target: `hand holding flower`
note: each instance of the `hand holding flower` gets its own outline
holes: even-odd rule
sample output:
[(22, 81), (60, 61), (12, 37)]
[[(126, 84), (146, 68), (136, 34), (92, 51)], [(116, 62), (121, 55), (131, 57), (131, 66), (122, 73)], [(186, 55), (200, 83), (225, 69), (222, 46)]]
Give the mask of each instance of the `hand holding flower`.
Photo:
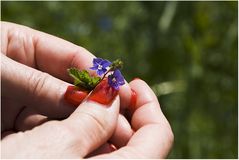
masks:
[[(97, 66), (96, 72), (103, 78), (91, 77), (82, 69), (87, 69), (91, 67), (94, 56), (86, 50), (80, 47), (56, 37), (20, 25), (4, 22), (2, 22), (2, 32), (1, 37), (3, 41), (1, 48), (1, 61), (2, 127), (2, 140), (1, 145), (3, 158), (82, 158), (96, 155), (100, 158), (162, 158), (166, 157), (172, 145), (173, 135), (169, 124), (160, 109), (157, 99), (152, 91), (144, 81), (140, 80), (135, 80), (127, 84), (123, 85), (123, 77), (116, 68), (122, 65), (120, 61), (111, 64), (107, 63), (95, 62)], [(93, 94), (104, 95), (109, 92), (102, 92), (101, 87), (114, 91), (117, 95), (110, 98), (112, 102), (106, 105), (92, 100)], [(129, 100), (132, 94), (130, 88), (134, 90), (137, 96), (131, 104), (135, 105), (131, 118), (130, 125), (123, 115), (119, 114), (119, 110), (130, 105)], [(77, 87), (69, 87), (71, 80), (66, 71), (68, 67), (78, 68), (83, 71), (77, 76), (78, 80), (74, 81)], [(85, 101), (81, 103), (79, 107), (74, 108), (63, 99), (64, 95), (73, 101), (78, 100), (75, 105), (82, 101), (80, 98), (84, 97)], [(113, 153), (109, 146), (113, 143), (117, 148), (123, 147)], [(67, 87), (71, 92), (67, 95), (65, 92)], [(85, 99), (87, 94), (91, 94)]]
[[(89, 69), (95, 70), (98, 75), (103, 75), (103, 77), (102, 78), (98, 77), (93, 77), (87, 72), (89, 71), (83, 70), (81, 71), (75, 68), (68, 69), (69, 75), (74, 79), (74, 83), (75, 87), (71, 86), (67, 88), (67, 90), (65, 94), (65, 100), (74, 105), (74, 106), (78, 106), (83, 101), (87, 94), (88, 93), (95, 89), (96, 91), (91, 94), (91, 99), (99, 102), (100, 103), (109, 104), (114, 98), (117, 94), (120, 86), (124, 85), (125, 83), (124, 78), (121, 73), (119, 69), (121, 69), (123, 64), (120, 60), (117, 60), (112, 63), (110, 61), (99, 58), (94, 58), (93, 61), (93, 65), (94, 66)], [(108, 73), (109, 75), (107, 81), (105, 78)], [(95, 94), (96, 92), (97, 90), (97, 95)], [(98, 84), (101, 83), (100, 85)]]

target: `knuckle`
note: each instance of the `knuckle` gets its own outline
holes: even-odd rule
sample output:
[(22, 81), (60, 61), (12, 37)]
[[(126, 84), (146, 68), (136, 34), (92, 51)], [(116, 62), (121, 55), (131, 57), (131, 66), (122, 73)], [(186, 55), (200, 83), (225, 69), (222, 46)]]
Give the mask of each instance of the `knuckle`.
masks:
[[(70, 144), (71, 146), (74, 142), (75, 144), (76, 137), (77, 137), (72, 129), (66, 125), (63, 125), (65, 124), (61, 122), (63, 121), (52, 121), (50, 122), (45, 124), (45, 129), (50, 132), (55, 134), (52, 135), (58, 134), (57, 135), (57, 139), (61, 140), (61, 142), (65, 144)], [(68, 143), (64, 143), (65, 140)], [(67, 139), (65, 138), (66, 136), (67, 138)]]
[(34, 72), (30, 73), (28, 80), (29, 84), (30, 84), (28, 89), (31, 91), (29, 93), (33, 95), (41, 95), (43, 89), (47, 82), (49, 78), (49, 74), (48, 74), (44, 72), (36, 71), (32, 71)]
[(64, 120), (64, 122), (67, 126), (68, 127), (72, 129), (76, 134), (80, 133), (81, 134), (86, 134), (83, 136), (99, 136), (101, 137), (107, 135), (112, 129), (113, 128), (112, 125), (107, 117), (100, 112), (93, 110), (83, 110), (83, 109), (75, 112), (75, 114), (71, 115), (68, 119)]
[(79, 64), (79, 59), (80, 57), (78, 56), (80, 53), (85, 54), (89, 56), (95, 57), (88, 51), (88, 50), (82, 47), (78, 46), (71, 52), (71, 59), (70, 57), (69, 62), (70, 66), (68, 67), (75, 67), (77, 68), (81, 66), (81, 64)]
[(81, 114), (83, 115), (81, 115), (85, 120), (87, 124), (91, 124), (94, 129), (96, 133), (100, 133), (102, 135), (106, 135), (106, 134), (109, 129), (107, 124), (107, 120), (102, 116), (102, 117), (93, 112), (81, 111)]
[[(78, 110), (76, 114), (73, 115), (67, 119), (65, 121), (68, 127), (75, 131), (73, 132), (78, 135), (79, 138), (77, 141), (81, 141), (83, 143), (84, 143), (82, 140), (82, 137), (86, 137), (83, 139), (86, 140), (91, 141), (87, 143), (96, 142), (97, 142), (101, 143), (104, 139), (109, 138), (109, 137), (113, 131), (112, 122), (111, 124), (109, 118), (100, 112), (99, 112), (92, 110)], [(88, 146), (88, 144), (84, 144), (86, 146)], [(80, 138), (79, 136), (80, 134), (81, 136)]]
[[(79, 135), (76, 134), (72, 128), (67, 125), (64, 124), (63, 121), (50, 121), (52, 122), (45, 123), (44, 126), (44, 132), (48, 132), (48, 139), (52, 139), (53, 140), (44, 142), (44, 148), (53, 148), (57, 150), (59, 146), (55, 146), (55, 144), (63, 144), (65, 145), (61, 146), (65, 151), (63, 152), (66, 154), (70, 154), (71, 156), (80, 157), (82, 156), (77, 152), (73, 152), (82, 144), (80, 143), (82, 142), (78, 141), (77, 142)], [(44, 139), (45, 137), (38, 137)], [(45, 136), (45, 134), (41, 134), (43, 135)]]
[(106, 124), (104, 119), (99, 118), (99, 117), (96, 113), (88, 111), (81, 111), (77, 113), (77, 117), (70, 117), (67, 119), (63, 121), (64, 127), (61, 129), (65, 131), (64, 135), (67, 134), (69, 138), (68, 142), (72, 152), (74, 153), (78, 153), (80, 157), (84, 157), (92, 149), (92, 145), (102, 143), (104, 140), (108, 135), (108, 131), (109, 129)]

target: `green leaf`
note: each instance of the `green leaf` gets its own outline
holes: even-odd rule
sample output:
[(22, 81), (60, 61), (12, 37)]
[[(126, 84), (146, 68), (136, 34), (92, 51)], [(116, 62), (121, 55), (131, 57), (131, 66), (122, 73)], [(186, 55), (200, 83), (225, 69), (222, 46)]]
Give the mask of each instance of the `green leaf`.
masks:
[(95, 86), (100, 82), (101, 78), (99, 77), (92, 77), (90, 81), (90, 84), (92, 87)]
[(95, 86), (99, 83), (101, 78), (99, 77), (91, 77), (89, 73), (87, 72), (89, 71), (83, 70), (81, 71), (75, 68), (71, 68), (67, 70), (69, 71), (68, 72), (70, 76), (74, 79), (74, 85), (85, 89), (87, 90), (91, 90), (95, 88)]
[(122, 69), (123, 67), (123, 63), (120, 59), (116, 59), (118, 60), (113, 61), (111, 65), (110, 66), (111, 70)]

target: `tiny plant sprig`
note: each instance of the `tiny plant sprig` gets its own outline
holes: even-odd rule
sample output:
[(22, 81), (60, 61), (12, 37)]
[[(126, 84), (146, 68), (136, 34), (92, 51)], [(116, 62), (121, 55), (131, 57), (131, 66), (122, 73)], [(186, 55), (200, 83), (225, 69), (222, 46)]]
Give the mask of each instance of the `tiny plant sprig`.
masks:
[(113, 71), (122, 69), (123, 67), (123, 63), (120, 59), (116, 59), (118, 60), (112, 61), (114, 62), (110, 64), (108, 71), (105, 72), (103, 78), (100, 80), (103, 80), (108, 73)]
[[(125, 84), (124, 78), (119, 70), (123, 68), (123, 62), (119, 59), (116, 60), (112, 62), (109, 61), (101, 58), (94, 58), (93, 61), (93, 66), (89, 69), (94, 70), (95, 70), (98, 76), (91, 76), (88, 71), (84, 70), (82, 70), (82, 71), (75, 68), (72, 68), (68, 69), (68, 72), (70, 76), (74, 79), (74, 85), (85, 90), (90, 91), (94, 89), (101, 81), (105, 79), (108, 74), (108, 82), (109, 86), (115, 89), (115, 90), (119, 90), (119, 87)], [(101, 75), (102, 77), (102, 78), (100, 77)]]

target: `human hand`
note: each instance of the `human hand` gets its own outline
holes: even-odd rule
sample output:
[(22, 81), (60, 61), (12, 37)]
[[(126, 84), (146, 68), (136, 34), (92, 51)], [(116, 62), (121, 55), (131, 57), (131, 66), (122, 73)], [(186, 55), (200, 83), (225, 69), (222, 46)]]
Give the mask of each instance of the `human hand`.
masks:
[[(156, 96), (147, 84), (143, 81), (139, 79), (135, 79), (129, 83), (130, 87), (135, 91), (137, 95), (137, 99), (136, 103), (131, 119), (131, 125), (134, 132), (132, 136), (128, 141), (126, 145), (122, 146), (119, 150), (110, 153), (97, 156), (94, 158), (155, 158), (166, 158), (166, 157), (171, 149), (173, 143), (174, 137), (173, 133), (171, 129), (170, 125), (165, 117), (162, 112)], [(120, 139), (117, 140), (120, 141)]]
[[(75, 112), (67, 119), (62, 121), (52, 121), (39, 125), (51, 119), (59, 119), (66, 118), (75, 110), (61, 99), (70, 81), (66, 73), (66, 68), (74, 67), (82, 69), (89, 68), (92, 60), (94, 56), (84, 49), (65, 41), (49, 35), (22, 26), (6, 23), (2, 23), (2, 41), (1, 52), (7, 56), (2, 56), (1, 68), (2, 74), (2, 114), (2, 130), (3, 136), (12, 133), (12, 129), (19, 131), (23, 131), (28, 130), (36, 126), (41, 125), (33, 130), (22, 133), (12, 134), (3, 139), (2, 143), (3, 155), (7, 156), (9, 152), (13, 156), (33, 157), (32, 156), (40, 157), (44, 155), (48, 157), (64, 156), (69, 157), (83, 157), (101, 145), (99, 149), (101, 153), (106, 153), (108, 143), (101, 144), (107, 141), (109, 137), (113, 134), (111, 141), (119, 144), (119, 146), (127, 143), (132, 134), (132, 130), (124, 117), (118, 114), (119, 103), (117, 103), (117, 97), (111, 105), (116, 104), (114, 109), (107, 114), (101, 109), (86, 110), (90, 107), (83, 107), (79, 106)], [(130, 97), (129, 87), (127, 85), (120, 90), (120, 102), (121, 108), (128, 106)], [(102, 120), (102, 126), (107, 125), (102, 138), (100, 132), (94, 131), (95, 125), (97, 127)], [(80, 118), (76, 116), (79, 112), (84, 114), (86, 118)], [(89, 130), (89, 139), (83, 137)], [(38, 71), (32, 68), (36, 68), (49, 74)], [(31, 139), (31, 145), (27, 144), (29, 139)], [(106, 121), (104, 117), (109, 114), (114, 116), (107, 116)], [(93, 105), (84, 103), (83, 106)], [(55, 132), (62, 133), (57, 136)], [(113, 133), (115, 126), (117, 126), (115, 132)], [(49, 140), (47, 144), (44, 139)], [(83, 145), (88, 143), (88, 147)], [(79, 152), (71, 153), (76, 150)], [(94, 121), (95, 118), (100, 121)], [(95, 136), (96, 132), (99, 137)], [(82, 124), (80, 128), (78, 124)], [(93, 138), (93, 142), (89, 141)], [(54, 76), (60, 79), (53, 78)], [(93, 127), (90, 130), (89, 126)], [(75, 117), (79, 119), (70, 118)]]
[[(76, 109), (63, 100), (63, 96), (71, 80), (66, 71), (67, 68), (73, 67), (81, 69), (85, 69), (89, 68), (94, 57), (94, 56), (85, 49), (63, 40), (35, 30), (22, 26), (10, 23), (3, 22), (1, 29), (1, 45), (1, 62), (2, 102), (2, 126), (1, 130), (3, 139), (2, 143), (3, 151), (7, 150), (14, 154), (13, 146), (8, 146), (12, 149), (7, 148), (5, 144), (9, 144), (10, 137), (14, 140), (16, 135), (29, 135), (21, 132), (22, 131), (31, 130), (25, 133), (32, 133), (32, 128), (50, 120), (63, 119), (67, 117)], [(122, 87), (120, 93), (121, 105), (126, 107), (129, 102), (128, 93), (129, 87), (126, 86)], [(14, 143), (14, 146), (20, 148), (26, 148), (24, 151), (28, 149), (23, 145), (28, 145), (28, 136), (24, 136), (26, 141), (22, 140), (21, 143)], [(117, 125), (121, 126), (126, 121), (123, 116), (119, 116)], [(16, 156), (26, 152), (22, 152), (18, 149), (15, 154)], [(43, 140), (35, 136), (36, 144)], [(42, 136), (49, 137), (48, 133), (44, 132)], [(124, 130), (125, 126), (122, 131), (126, 133), (132, 134)], [(30, 152), (34, 155), (39, 152)], [(110, 121), (113, 125), (115, 121), (111, 120)], [(124, 95), (121, 94), (124, 89)], [(116, 127), (114, 125), (111, 130)]]

